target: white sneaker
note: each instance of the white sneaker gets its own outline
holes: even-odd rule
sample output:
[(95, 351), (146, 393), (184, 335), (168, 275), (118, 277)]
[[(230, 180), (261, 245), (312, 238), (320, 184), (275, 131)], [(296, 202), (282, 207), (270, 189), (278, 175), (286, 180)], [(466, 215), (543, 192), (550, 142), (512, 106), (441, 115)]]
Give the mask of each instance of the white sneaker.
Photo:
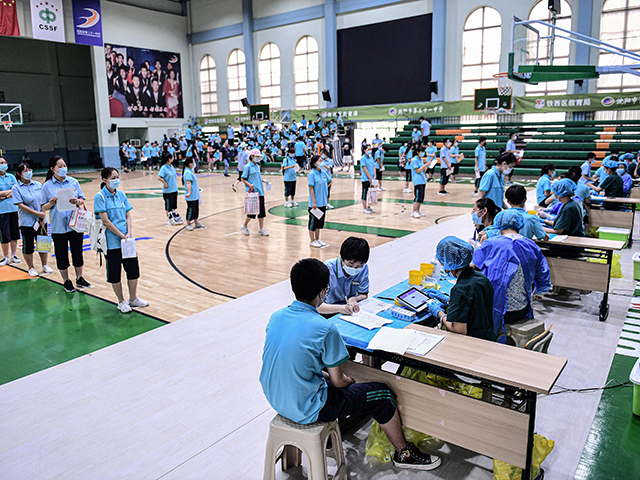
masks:
[(376, 213), (370, 208), (368, 208), (363, 210), (363, 213), (367, 214), (371, 214)]
[(385, 191), (387, 190), (383, 187), (379, 187), (379, 189), (377, 190), (381, 191)]
[(478, 192), (473, 192), (472, 195), (474, 197), (478, 197)]
[(197, 221), (195, 221), (195, 228), (198, 229), (206, 229), (207, 227), (201, 223)]
[(195, 228), (191, 225), (187, 225), (186, 228), (187, 231), (193, 231), (194, 229)]
[(291, 208), (293, 206), (291, 202), (287, 201), (286, 203), (285, 201), (284, 207), (289, 208)]
[(22, 261), (15, 255), (13, 255), (10, 260), (10, 263), (17, 264), (22, 263)]
[(298, 205), (298, 203), (294, 201), (292, 201), (292, 203), (293, 207), (297, 207)]
[(129, 304), (125, 299), (123, 302), (118, 303), (117, 307), (120, 312), (123, 313), (130, 313), (132, 310)]
[(316, 248), (320, 248), (323, 246), (317, 241), (313, 241), (308, 244), (312, 247)]
[(30, 268), (28, 272), (29, 276), (34, 277), (38, 277), (39, 275), (35, 268)]
[(423, 217), (427, 215), (422, 212), (418, 212), (421, 217)]
[(259, 229), (258, 233), (259, 233), (260, 236), (269, 236), (269, 232), (264, 229)]
[(128, 303), (129, 307), (134, 308), (141, 308), (149, 306), (149, 302), (143, 300), (138, 297), (137, 296), (134, 300), (130, 300)]
[(250, 233), (248, 227), (243, 225), (243, 226), (240, 227), (240, 232), (244, 235), (248, 236)]
[(421, 216), (419, 212), (412, 212), (411, 217), (414, 218), (421, 218)]
[(233, 185), (232, 183), (232, 188), (235, 193), (237, 190), (235, 183)]
[(317, 242), (320, 243), (321, 246), (324, 247), (328, 246), (328, 244), (327, 244), (321, 240), (319, 239), (318, 238)]
[(409, 188), (405, 188), (404, 190), (403, 188), (403, 193), (410, 193), (413, 191)]
[(0, 267), (2, 266), (9, 265), (10, 262), (8, 257), (6, 257), (1, 261), (0, 262)]
[(334, 209), (334, 205), (333, 207), (331, 204), (327, 204), (327, 209)]
[(168, 218), (167, 221), (167, 226), (173, 226), (173, 224), (170, 218)]
[(374, 209), (371, 207), (368, 208), (368, 209), (370, 213), (376, 213), (375, 209)]
[(47, 265), (44, 265), (42, 274), (45, 275), (51, 274), (55, 271), (52, 268)]

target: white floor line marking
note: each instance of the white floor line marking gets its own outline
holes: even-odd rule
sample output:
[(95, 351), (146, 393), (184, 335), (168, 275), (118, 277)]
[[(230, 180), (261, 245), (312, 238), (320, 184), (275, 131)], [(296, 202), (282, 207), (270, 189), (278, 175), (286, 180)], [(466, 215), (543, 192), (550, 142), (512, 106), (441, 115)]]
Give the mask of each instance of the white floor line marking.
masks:
[(134, 219), (133, 222), (143, 221), (147, 219), (145, 218), (141, 218), (143, 219)]
[(239, 232), (234, 232), (230, 233), (224, 235), (227, 236), (239, 234)]

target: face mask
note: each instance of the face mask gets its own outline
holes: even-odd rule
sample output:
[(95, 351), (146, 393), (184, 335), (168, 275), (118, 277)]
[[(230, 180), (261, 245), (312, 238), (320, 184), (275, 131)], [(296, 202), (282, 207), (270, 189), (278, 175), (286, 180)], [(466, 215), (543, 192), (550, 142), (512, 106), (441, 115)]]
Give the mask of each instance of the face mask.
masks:
[(513, 170), (513, 168), (508, 168), (504, 170), (503, 174), (505, 175), (509, 175)]
[(33, 171), (27, 171), (22, 174), (24, 175), (22, 175), (25, 180), (31, 180), (33, 175)]
[(366, 155), (369, 156), (371, 156), (371, 151), (366, 151)]
[(354, 276), (361, 272), (364, 268), (364, 266), (359, 268), (351, 267), (348, 266), (343, 264), (343, 269), (346, 274), (350, 276)]
[(67, 176), (67, 171), (68, 171), (67, 167), (60, 167), (57, 174), (59, 177), (63, 177), (63, 178)]
[(472, 215), (472, 220), (475, 225), (483, 225), (482, 217), (478, 216), (477, 212), (473, 212)]
[(556, 174), (556, 172), (554, 171), (550, 173), (550, 178), (554, 178)]
[(4, 164), (0, 165), (0, 171), (5, 172), (8, 170), (8, 164)]
[(321, 155), (321, 157), (322, 159), (326, 159), (326, 155)]
[(624, 169), (618, 169), (617, 172), (619, 176), (623, 176), (626, 172), (626, 170)]
[(115, 190), (116, 189), (120, 186), (120, 179), (114, 179), (109, 181), (109, 186), (113, 189)]

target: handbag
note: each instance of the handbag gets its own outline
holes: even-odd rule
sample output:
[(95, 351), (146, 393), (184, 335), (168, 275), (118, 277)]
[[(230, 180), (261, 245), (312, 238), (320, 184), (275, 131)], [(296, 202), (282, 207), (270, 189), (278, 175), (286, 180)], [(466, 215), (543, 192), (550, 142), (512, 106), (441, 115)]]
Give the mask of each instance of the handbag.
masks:
[(35, 251), (38, 253), (52, 253), (52, 237), (48, 235), (45, 228), (40, 228), (37, 233), (36, 240), (36, 244)]
[[(106, 228), (103, 223), (101, 219), (97, 219), (91, 222), (89, 233), (90, 241), (91, 245), (91, 249), (106, 256), (107, 249), (106, 232)], [(98, 194), (104, 197), (102, 193), (98, 191)], [(106, 199), (105, 202), (106, 205)]]
[(92, 212), (87, 211), (86, 207), (83, 202), (82, 209), (78, 206), (72, 213), (69, 221), (68, 226), (78, 233), (84, 233), (89, 232), (91, 223), (93, 223)]
[(370, 188), (368, 191), (368, 205), (377, 205), (378, 201), (378, 193), (376, 188)]
[(256, 193), (252, 186), (247, 193), (246, 191), (245, 197), (244, 208), (244, 213), (248, 215), (258, 215), (260, 211), (259, 198), (259, 194), (257, 191)]

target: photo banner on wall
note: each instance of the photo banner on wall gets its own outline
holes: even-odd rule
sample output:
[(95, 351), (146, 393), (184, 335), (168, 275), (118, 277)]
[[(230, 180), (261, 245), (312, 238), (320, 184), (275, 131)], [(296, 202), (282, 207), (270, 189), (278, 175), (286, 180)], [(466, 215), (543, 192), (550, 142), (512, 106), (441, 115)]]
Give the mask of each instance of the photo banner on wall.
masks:
[(65, 42), (64, 22), (62, 0), (30, 0), (33, 37), (35, 39), (46, 40), (60, 42)]
[(105, 44), (105, 59), (111, 117), (184, 118), (183, 106), (180, 55), (176, 53), (109, 44)]
[(100, 6), (100, 0), (73, 0), (73, 15), (75, 36), (75, 40), (77, 44), (91, 45), (96, 46), (103, 46), (102, 31), (102, 22)]

